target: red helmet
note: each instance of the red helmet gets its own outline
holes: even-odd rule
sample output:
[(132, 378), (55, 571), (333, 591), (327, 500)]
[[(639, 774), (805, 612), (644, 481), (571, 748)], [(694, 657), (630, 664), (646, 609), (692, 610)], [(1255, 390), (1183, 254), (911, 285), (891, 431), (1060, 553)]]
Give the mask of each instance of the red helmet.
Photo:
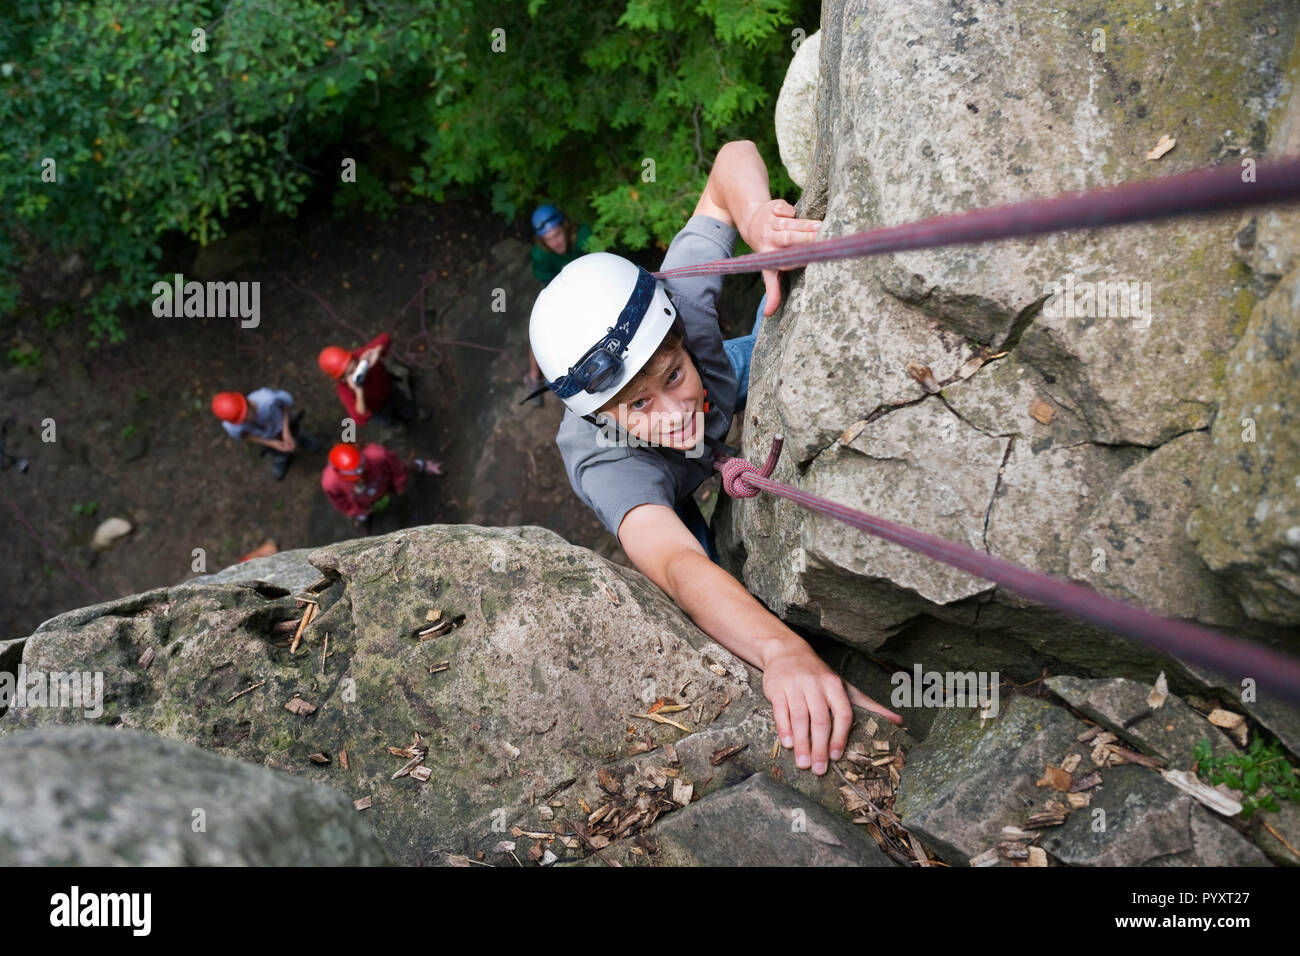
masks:
[(364, 470), (362, 456), (356, 445), (350, 444), (336, 444), (331, 450), (329, 457), (330, 464), (340, 475), (345, 481), (354, 482), (359, 480)]
[(318, 355), (318, 363), (323, 372), (332, 378), (337, 379), (342, 377), (351, 358), (351, 354), (345, 349), (335, 346), (330, 346), (323, 349)]
[(233, 423), (239, 423), (243, 421), (247, 412), (248, 404), (244, 395), (237, 392), (223, 392), (218, 394), (213, 398), (211, 407), (214, 414), (223, 421)]

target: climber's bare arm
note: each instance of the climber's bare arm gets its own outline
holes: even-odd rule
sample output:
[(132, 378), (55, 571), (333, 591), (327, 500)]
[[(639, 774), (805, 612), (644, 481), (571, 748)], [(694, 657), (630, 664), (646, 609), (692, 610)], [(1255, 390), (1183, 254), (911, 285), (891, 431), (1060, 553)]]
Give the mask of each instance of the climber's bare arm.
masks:
[(828, 759), (839, 759), (845, 747), (853, 717), (850, 701), (900, 724), (902, 718), (880, 706), (837, 676), (804, 641), (767, 610), (733, 577), (713, 562), (673, 510), (664, 505), (644, 504), (630, 510), (620, 525), (618, 537), (626, 554), (636, 567), (665, 591), (704, 631), (737, 656), (763, 671), (763, 692), (771, 703), (782, 745), (795, 750), (797, 766), (824, 774)]
[[(816, 220), (794, 218), (795, 208), (783, 199), (774, 199), (770, 196), (767, 169), (754, 143), (744, 140), (726, 143), (718, 152), (704, 190), (694, 212), (712, 217), (736, 228), (742, 238), (757, 253), (786, 246), (815, 241), (821, 222)], [(767, 295), (764, 316), (773, 315), (780, 303), (780, 286), (777, 270), (767, 270), (763, 272)]]

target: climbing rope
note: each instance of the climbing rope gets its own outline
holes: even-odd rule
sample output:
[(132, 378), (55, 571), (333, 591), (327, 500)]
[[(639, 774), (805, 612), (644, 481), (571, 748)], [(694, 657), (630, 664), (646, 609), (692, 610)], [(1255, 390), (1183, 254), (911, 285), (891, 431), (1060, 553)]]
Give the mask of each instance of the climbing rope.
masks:
[(1300, 155), (1254, 166), (1252, 175), (1241, 167), (1215, 168), (1002, 206), (990, 207), (852, 234), (846, 236), (661, 271), (653, 274), (659, 279), (792, 268), (818, 262), (966, 243), (1025, 237), (1077, 229), (1095, 228), (1238, 209), (1263, 204), (1300, 200)]
[[(939, 217), (832, 239), (658, 272), (657, 278), (748, 272), (801, 266), (816, 262), (965, 243), (981, 242), (1231, 210), (1262, 204), (1300, 200), (1300, 156), (1256, 166), (1252, 179), (1243, 168), (1213, 169)], [(1164, 618), (1071, 582), (1063, 581), (957, 543), (850, 508), (770, 478), (784, 441), (777, 435), (761, 470), (742, 458), (719, 456), (714, 461), (728, 496), (747, 499), (765, 491), (1091, 623), (1127, 637), (1144, 646), (1205, 666), (1225, 676), (1250, 679), (1300, 704), (1300, 660), (1187, 622)]]
[(1073, 583), (1060, 580), (974, 549), (822, 498), (770, 478), (780, 454), (784, 438), (777, 434), (762, 469), (739, 457), (715, 459), (714, 468), (721, 473), (724, 490), (733, 498), (749, 498), (765, 491), (956, 568), (1103, 628), (1123, 634), (1148, 647), (1206, 666), (1225, 676), (1253, 678), (1258, 684), (1300, 703), (1300, 662), (1271, 650), (1182, 621), (1164, 618)]

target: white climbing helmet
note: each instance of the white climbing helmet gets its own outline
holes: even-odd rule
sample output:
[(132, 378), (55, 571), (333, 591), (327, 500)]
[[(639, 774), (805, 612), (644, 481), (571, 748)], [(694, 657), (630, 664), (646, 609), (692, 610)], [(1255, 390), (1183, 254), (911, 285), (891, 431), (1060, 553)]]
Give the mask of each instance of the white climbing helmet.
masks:
[(567, 264), (537, 297), (531, 313), (529, 335), (532, 349), (547, 385), (576, 415), (587, 416), (606, 403), (626, 385), (651, 357), (678, 315), (662, 284), (635, 263), (614, 254), (601, 252), (584, 255)]

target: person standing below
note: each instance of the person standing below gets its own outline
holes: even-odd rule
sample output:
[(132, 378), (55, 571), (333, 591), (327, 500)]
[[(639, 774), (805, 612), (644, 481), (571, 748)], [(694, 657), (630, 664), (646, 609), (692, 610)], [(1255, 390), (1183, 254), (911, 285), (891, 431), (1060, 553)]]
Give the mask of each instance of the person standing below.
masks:
[[(584, 252), (592, 231), (588, 226), (575, 224), (553, 205), (543, 204), (532, 213), (531, 222), (535, 238), (531, 253), (532, 272), (543, 287), (547, 286), (564, 267)], [(531, 347), (529, 356), (530, 370), (524, 381), (525, 390), (532, 392), (543, 386), (543, 377)], [(542, 393), (537, 393), (534, 398), (536, 404), (542, 404)]]
[(294, 402), (291, 394), (283, 390), (264, 387), (246, 395), (236, 392), (222, 392), (213, 397), (211, 408), (230, 437), (261, 445), (272, 453), (271, 471), (276, 480), (283, 478), (298, 444), (308, 451), (319, 451), (322, 443), (298, 427), (304, 412), (291, 416), (288, 411)]
[(384, 332), (365, 345), (350, 351), (338, 346), (328, 346), (319, 353), (318, 364), (322, 371), (336, 381), (336, 391), (348, 414), (360, 427), (373, 418), (381, 424), (393, 424), (395, 420), (410, 421), (416, 417), (416, 411), (399, 389), (394, 389), (391, 376), (383, 361), (392, 345), (391, 334)]
[(403, 495), (407, 486), (408, 472), (440, 475), (444, 472), (440, 462), (413, 458), (407, 466), (392, 452), (376, 442), (361, 448), (355, 445), (340, 443), (331, 448), (329, 461), (321, 475), (321, 487), (333, 507), (342, 514), (351, 518), (355, 528), (365, 527), (372, 513), (385, 510), (392, 501), (391, 494)]

